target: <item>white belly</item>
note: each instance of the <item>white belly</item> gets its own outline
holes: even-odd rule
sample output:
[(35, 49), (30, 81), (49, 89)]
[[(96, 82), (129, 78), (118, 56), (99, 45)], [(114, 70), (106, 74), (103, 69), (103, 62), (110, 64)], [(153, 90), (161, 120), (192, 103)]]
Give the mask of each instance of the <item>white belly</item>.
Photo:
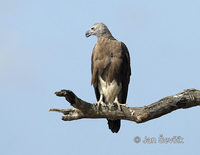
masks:
[(118, 95), (121, 89), (121, 83), (119, 86), (115, 80), (114, 80), (110, 83), (109, 84), (107, 83), (99, 76), (99, 80), (98, 87), (100, 94), (103, 95), (106, 101), (107, 102), (112, 104), (113, 103), (115, 99)]

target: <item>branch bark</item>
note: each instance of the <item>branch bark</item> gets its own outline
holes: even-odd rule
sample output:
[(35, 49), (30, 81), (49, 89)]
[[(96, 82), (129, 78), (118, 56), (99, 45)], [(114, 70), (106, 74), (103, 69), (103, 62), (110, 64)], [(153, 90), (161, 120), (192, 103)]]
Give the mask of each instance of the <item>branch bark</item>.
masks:
[(159, 117), (178, 109), (184, 109), (200, 105), (200, 90), (192, 89), (187, 89), (177, 94), (170, 96), (164, 98), (158, 101), (147, 106), (141, 107), (131, 107), (121, 106), (121, 111), (115, 104), (111, 107), (106, 106), (96, 106), (96, 104), (89, 103), (78, 98), (72, 91), (68, 90), (62, 90), (58, 92), (55, 92), (56, 95), (61, 97), (65, 97), (65, 99), (75, 108), (73, 109), (49, 109), (49, 111), (62, 112), (65, 116), (62, 117), (62, 120), (66, 121), (79, 120), (77, 119), (88, 118), (98, 118), (119, 119), (133, 121), (138, 123), (142, 123)]

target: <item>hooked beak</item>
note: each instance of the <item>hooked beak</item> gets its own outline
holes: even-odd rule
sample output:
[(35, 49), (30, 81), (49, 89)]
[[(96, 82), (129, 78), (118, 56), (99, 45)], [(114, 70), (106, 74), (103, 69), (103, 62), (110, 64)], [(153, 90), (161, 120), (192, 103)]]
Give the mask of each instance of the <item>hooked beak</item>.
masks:
[(85, 34), (86, 37), (88, 37), (92, 35), (89, 29)]

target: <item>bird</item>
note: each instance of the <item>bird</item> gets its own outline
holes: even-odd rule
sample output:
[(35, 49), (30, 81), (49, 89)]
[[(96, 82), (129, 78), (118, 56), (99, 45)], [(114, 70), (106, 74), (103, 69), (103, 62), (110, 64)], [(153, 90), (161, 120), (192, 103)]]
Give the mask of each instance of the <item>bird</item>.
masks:
[[(96, 23), (85, 33), (86, 37), (95, 36), (97, 37), (97, 42), (93, 49), (91, 60), (91, 69), (92, 75), (91, 84), (93, 85), (97, 101), (96, 106), (104, 105), (113, 105), (115, 104), (121, 109), (120, 107), (126, 104), (128, 89), (131, 73), (130, 58), (128, 49), (124, 43), (115, 39), (108, 28), (104, 23)], [(108, 127), (113, 133), (117, 133), (119, 131), (121, 124), (121, 120), (119, 119), (113, 120), (108, 118)]]

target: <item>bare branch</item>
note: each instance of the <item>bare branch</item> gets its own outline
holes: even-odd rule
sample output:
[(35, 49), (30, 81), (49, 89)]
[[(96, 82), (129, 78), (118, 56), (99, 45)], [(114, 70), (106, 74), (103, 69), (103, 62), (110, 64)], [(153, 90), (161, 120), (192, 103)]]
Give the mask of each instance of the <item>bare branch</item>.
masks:
[(174, 95), (166, 97), (158, 101), (147, 106), (141, 107), (131, 107), (121, 106), (121, 110), (118, 109), (116, 105), (111, 106), (113, 107), (103, 106), (97, 107), (96, 105), (82, 100), (75, 95), (72, 91), (68, 90), (62, 90), (58, 92), (55, 93), (56, 95), (61, 97), (65, 97), (68, 102), (75, 108), (73, 109), (49, 109), (49, 111), (62, 112), (65, 116), (62, 117), (62, 120), (67, 121), (75, 120), (83, 118), (98, 118), (119, 119), (128, 120), (140, 123), (157, 118), (178, 109), (184, 108), (183, 109), (192, 107), (200, 105), (200, 90), (192, 89), (188, 89)]

